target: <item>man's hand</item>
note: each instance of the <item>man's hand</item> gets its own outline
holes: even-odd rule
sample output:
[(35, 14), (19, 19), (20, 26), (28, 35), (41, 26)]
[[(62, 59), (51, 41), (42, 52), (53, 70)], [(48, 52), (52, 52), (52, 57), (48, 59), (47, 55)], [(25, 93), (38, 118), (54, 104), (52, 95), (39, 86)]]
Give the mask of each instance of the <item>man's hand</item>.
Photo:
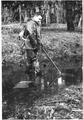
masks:
[(28, 40), (23, 37), (18, 36), (18, 40), (21, 40), (26, 41)]
[(38, 48), (37, 47), (33, 49), (36, 54), (38, 52)]

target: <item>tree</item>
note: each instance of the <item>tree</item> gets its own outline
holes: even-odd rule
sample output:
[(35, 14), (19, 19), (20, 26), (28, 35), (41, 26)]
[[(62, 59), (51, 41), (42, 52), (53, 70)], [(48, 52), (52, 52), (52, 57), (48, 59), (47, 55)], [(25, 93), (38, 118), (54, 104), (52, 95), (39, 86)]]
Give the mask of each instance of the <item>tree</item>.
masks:
[(50, 6), (48, 2), (48, 1), (45, 0), (44, 3), (45, 12), (46, 20), (46, 25), (50, 25)]
[(74, 16), (74, 10), (75, 2), (73, 1), (65, 1), (65, 4), (66, 8), (65, 6), (66, 10), (66, 14), (67, 28), (68, 31), (73, 31), (74, 29), (74, 22), (73, 24)]
[(19, 3), (19, 12), (20, 24), (21, 22), (21, 5)]
[[(78, 19), (80, 19), (80, 17), (82, 13), (82, 1), (80, 0), (81, 1), (76, 0), (74, 1), (65, 1), (66, 17), (67, 25), (67, 30), (70, 31), (74, 31), (75, 27), (74, 22), (75, 24), (76, 16), (77, 15), (78, 15)], [(78, 21), (79, 21), (80, 20), (78, 20)]]

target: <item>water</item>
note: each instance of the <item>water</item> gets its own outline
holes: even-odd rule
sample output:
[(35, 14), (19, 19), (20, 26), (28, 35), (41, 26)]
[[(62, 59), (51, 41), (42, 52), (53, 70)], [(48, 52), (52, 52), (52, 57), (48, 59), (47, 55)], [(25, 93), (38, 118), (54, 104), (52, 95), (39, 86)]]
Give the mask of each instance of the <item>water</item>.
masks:
[[(3, 119), (6, 119), (12, 117), (22, 118), (24, 117), (20, 115), (23, 114), (26, 112), (28, 113), (30, 107), (31, 108), (33, 105), (34, 101), (38, 99), (40, 97), (42, 97), (42, 93), (38, 89), (32, 88), (15, 89), (12, 88), (19, 82), (24, 80), (25, 82), (27, 79), (27, 77), (24, 72), (25, 71), (25, 67), (24, 66), (22, 67), (16, 65), (17, 68), (15, 70), (15, 66), (14, 64), (10, 65), (10, 63), (8, 66), (4, 66), (3, 69), (3, 73), (2, 77), (3, 81), (3, 89), (2, 93), (3, 99)], [(57, 78), (56, 80), (57, 74), (57, 72), (55, 68), (51, 65), (51, 63), (46, 61), (45, 63), (44, 61), (40, 67), (42, 71), (42, 79), (44, 79), (40, 82), (42, 82), (42, 89), (48, 91), (48, 93), (53, 94), (51, 93), (55, 94), (56, 93), (57, 95), (58, 84), (59, 86), (59, 88), (65, 85), (67, 85), (67, 86), (72, 84), (76, 84), (76, 80), (78, 82), (77, 80), (81, 81), (82, 80), (81, 78), (82, 72), (80, 68), (78, 70), (74, 69), (67, 68), (62, 70), (63, 71), (63, 75), (61, 79), (60, 78), (57, 84)], [(50, 89), (47, 88), (49, 85), (53, 80), (55, 80)], [(13, 68), (14, 65), (14, 70)], [(45, 95), (45, 92), (44, 93)]]

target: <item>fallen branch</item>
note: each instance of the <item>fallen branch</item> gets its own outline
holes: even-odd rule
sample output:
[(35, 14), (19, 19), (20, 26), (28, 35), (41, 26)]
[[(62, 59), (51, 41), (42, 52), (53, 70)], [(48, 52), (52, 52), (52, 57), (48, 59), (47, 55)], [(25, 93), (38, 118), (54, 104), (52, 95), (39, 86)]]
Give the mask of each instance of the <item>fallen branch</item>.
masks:
[(78, 112), (82, 112), (83, 115), (83, 109), (72, 109), (72, 111)]

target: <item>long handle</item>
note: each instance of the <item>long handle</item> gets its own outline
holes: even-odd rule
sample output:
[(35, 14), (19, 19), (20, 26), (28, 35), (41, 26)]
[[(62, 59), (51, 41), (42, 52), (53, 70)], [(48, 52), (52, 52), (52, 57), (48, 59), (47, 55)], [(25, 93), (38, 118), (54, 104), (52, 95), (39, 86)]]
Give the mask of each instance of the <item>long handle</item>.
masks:
[(49, 56), (45, 49), (44, 48), (42, 44), (41, 47), (42, 45), (42, 49), (48, 58), (54, 66), (58, 71), (61, 76), (61, 72), (57, 66), (54, 62)]

